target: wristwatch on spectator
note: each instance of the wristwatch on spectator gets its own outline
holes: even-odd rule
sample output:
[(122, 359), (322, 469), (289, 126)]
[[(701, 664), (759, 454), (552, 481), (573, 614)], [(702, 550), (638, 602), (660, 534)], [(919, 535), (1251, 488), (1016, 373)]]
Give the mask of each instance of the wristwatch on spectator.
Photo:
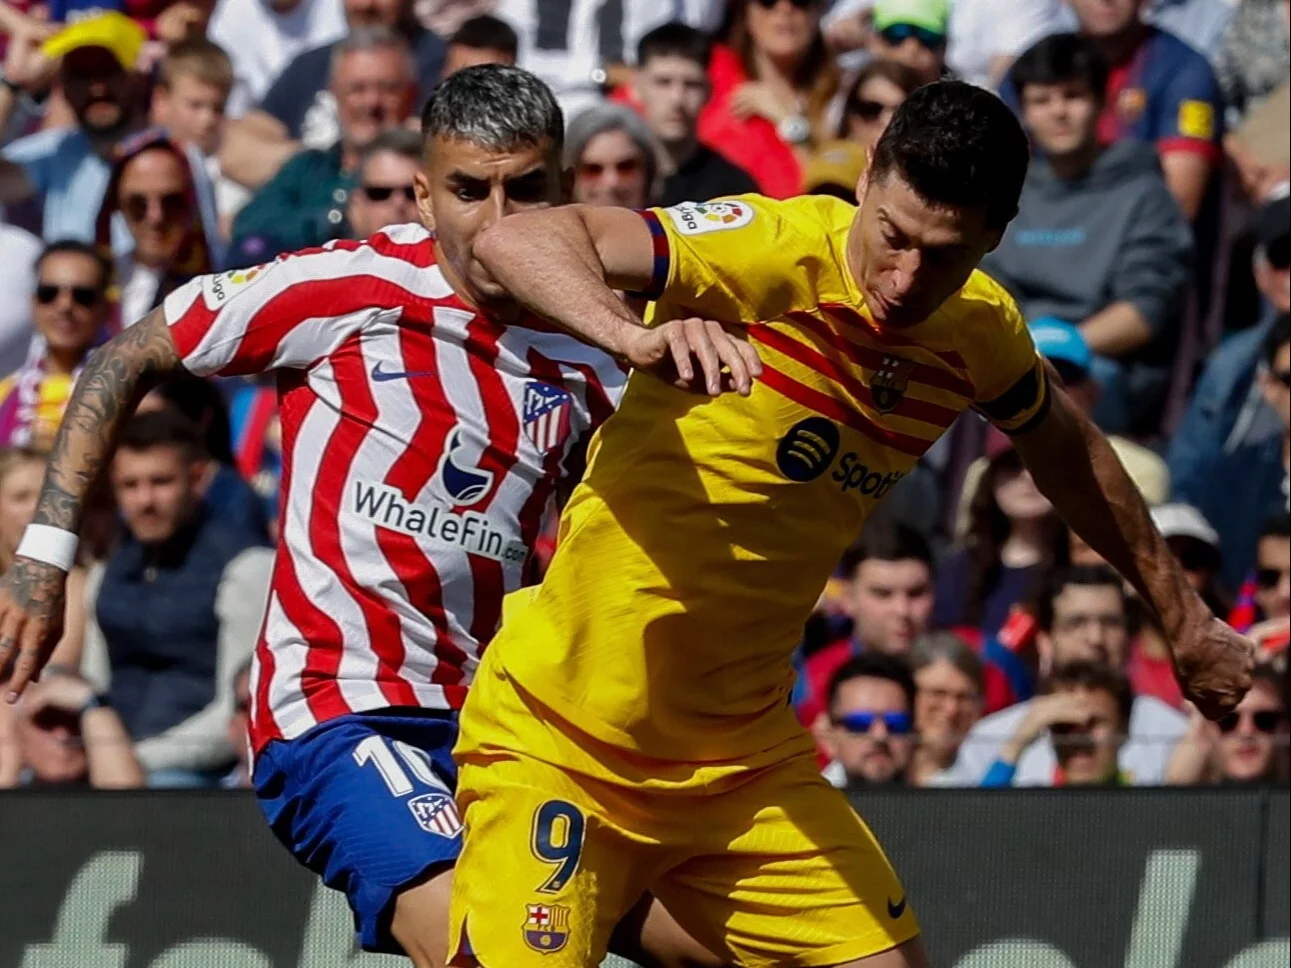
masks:
[(809, 141), (811, 136), (811, 125), (807, 118), (801, 114), (795, 113), (783, 119), (777, 126), (777, 134), (785, 142), (792, 145), (801, 145)]

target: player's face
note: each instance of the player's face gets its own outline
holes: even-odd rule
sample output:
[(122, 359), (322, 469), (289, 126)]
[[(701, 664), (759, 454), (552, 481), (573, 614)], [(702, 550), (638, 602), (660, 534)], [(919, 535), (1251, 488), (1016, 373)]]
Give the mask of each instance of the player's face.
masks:
[(190, 518), (200, 498), (201, 464), (189, 461), (179, 447), (160, 445), (141, 450), (122, 449), (114, 456), (111, 475), (114, 494), (126, 526), (141, 544), (157, 544), (168, 540), (176, 534)]
[(916, 674), (915, 730), (922, 745), (949, 759), (982, 713), (982, 696), (972, 680), (949, 661), (939, 660), (920, 669)]
[(830, 747), (832, 753), (852, 780), (874, 785), (888, 784), (899, 779), (908, 765), (913, 749), (913, 738), (905, 692), (895, 682), (869, 677), (858, 677), (842, 683), (831, 709)]
[(1054, 600), (1052, 627), (1048, 633), (1041, 633), (1040, 647), (1049, 654), (1052, 667), (1075, 661), (1095, 661), (1120, 669), (1124, 661), (1128, 640), (1128, 624), (1124, 600), (1120, 590), (1110, 585), (1067, 585)]
[(931, 204), (911, 189), (898, 174), (889, 173), (876, 180), (864, 176), (858, 189), (859, 208), (848, 239), (848, 264), (866, 297), (867, 305), (875, 321), (894, 326), (910, 326), (925, 320), (965, 284), (983, 257), (998, 244), (1002, 231), (988, 227), (985, 209), (964, 209)]
[(557, 205), (562, 199), (562, 179), (556, 147), (547, 141), (503, 151), (438, 136), (430, 145), (424, 171), (416, 175), (417, 203), (422, 223), (435, 234), (439, 261), (459, 295), (474, 303), (510, 302), (509, 295), (473, 257), (473, 244), (480, 231), (508, 214)]
[(933, 606), (933, 589), (930, 571), (925, 563), (916, 559), (893, 561), (867, 559), (858, 567), (851, 586), (848, 605), (853, 619), (856, 638), (867, 647), (884, 653), (902, 655), (908, 652), (914, 639), (927, 629)]
[(1056, 756), (1069, 785), (1093, 785), (1107, 782), (1117, 771), (1119, 751), (1125, 729), (1115, 697), (1102, 689), (1092, 690), (1073, 690), (1084, 696), (1090, 708), (1089, 719), (1084, 723), (1053, 730), (1053, 740)]
[(701, 63), (681, 56), (666, 55), (653, 57), (637, 71), (635, 86), (647, 124), (658, 139), (665, 144), (684, 142), (694, 137), (699, 114), (707, 98), (709, 88), (707, 75)]
[(1099, 106), (1098, 99), (1085, 82), (1067, 82), (1059, 84), (1027, 84), (1022, 93), (1022, 119), (1026, 128), (1043, 152), (1050, 157), (1063, 157), (1086, 149), (1095, 143)]
[(1225, 779), (1236, 782), (1249, 782), (1273, 776), (1276, 756), (1283, 754), (1287, 740), (1287, 719), (1281, 701), (1269, 684), (1263, 681), (1257, 681), (1234, 712), (1218, 723), (1221, 731), (1220, 756), (1221, 768)]

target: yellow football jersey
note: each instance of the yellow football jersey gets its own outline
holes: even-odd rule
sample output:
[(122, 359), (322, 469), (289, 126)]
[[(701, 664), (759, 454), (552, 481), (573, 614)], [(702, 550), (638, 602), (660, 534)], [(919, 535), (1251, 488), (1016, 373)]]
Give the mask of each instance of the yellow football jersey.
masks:
[(899, 331), (874, 323), (843, 258), (854, 207), (829, 197), (803, 197), (782, 202), (746, 197), (644, 212), (656, 242), (656, 319), (693, 315), (746, 324), (765, 368), (751, 396), (704, 397), (682, 391), (647, 373), (632, 374), (620, 408), (594, 439), (584, 480), (564, 510), (556, 553), (541, 588), (511, 604), (490, 656), (525, 693), (598, 741), (656, 762), (662, 773), (696, 782), (770, 762), (810, 745), (787, 703), (794, 675), (790, 661), (805, 621), (846, 546), (857, 536), (869, 512), (964, 409), (974, 404), (1005, 430), (1017, 431), (1041, 417), (1049, 401), (1043, 366), (1015, 304), (999, 285), (979, 272), (936, 315)]

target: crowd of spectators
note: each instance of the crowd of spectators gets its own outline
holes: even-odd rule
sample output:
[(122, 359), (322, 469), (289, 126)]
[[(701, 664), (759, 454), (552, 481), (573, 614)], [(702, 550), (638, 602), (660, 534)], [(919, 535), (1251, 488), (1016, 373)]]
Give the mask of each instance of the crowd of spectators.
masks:
[[(1006, 438), (969, 414), (897, 485), (823, 590), (795, 658), (794, 709), (817, 740), (821, 768), (837, 786), (1019, 786), (1286, 783), (1290, 774), (1287, 660), (1291, 607), (1288, 459), (1291, 445), (1291, 223), (1288, 0), (607, 0), (582, 4), (473, 0), (0, 0), (0, 567), (7, 567), (34, 506), (58, 420), (88, 354), (197, 273), (249, 273), (278, 254), (417, 220), (418, 111), (439, 79), (470, 64), (517, 63), (547, 81), (565, 109), (572, 200), (640, 208), (738, 194), (853, 196), (869, 154), (899, 104), (918, 86), (952, 75), (996, 91), (1016, 111), (1034, 146), (1018, 217), (983, 267), (1008, 288), (1069, 394), (1106, 431), (1176, 556), (1213, 610), (1256, 639), (1262, 660), (1251, 692), (1234, 713), (1214, 724), (1190, 711), (1174, 680), (1167, 632), (1117, 575), (1057, 518)], [(0, 785), (245, 786), (252, 653), (271, 572), (280, 466), (274, 383), (187, 378), (150, 393), (124, 435), (85, 527), (82, 565), (71, 574), (64, 635), (42, 680), (14, 707), (0, 704)]]

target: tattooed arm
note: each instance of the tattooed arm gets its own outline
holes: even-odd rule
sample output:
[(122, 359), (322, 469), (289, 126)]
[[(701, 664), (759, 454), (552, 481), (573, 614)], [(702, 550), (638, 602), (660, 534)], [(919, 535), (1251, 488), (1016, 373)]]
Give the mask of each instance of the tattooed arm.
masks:
[[(121, 429), (151, 385), (182, 367), (162, 310), (157, 308), (90, 356), (70, 398), (53, 446), (33, 522), (73, 532), (79, 531), (87, 496), (105, 469)], [(13, 666), (6, 699), (12, 702), (39, 673), (62, 634), (66, 573), (55, 566), (20, 556), (0, 581), (0, 683)]]

